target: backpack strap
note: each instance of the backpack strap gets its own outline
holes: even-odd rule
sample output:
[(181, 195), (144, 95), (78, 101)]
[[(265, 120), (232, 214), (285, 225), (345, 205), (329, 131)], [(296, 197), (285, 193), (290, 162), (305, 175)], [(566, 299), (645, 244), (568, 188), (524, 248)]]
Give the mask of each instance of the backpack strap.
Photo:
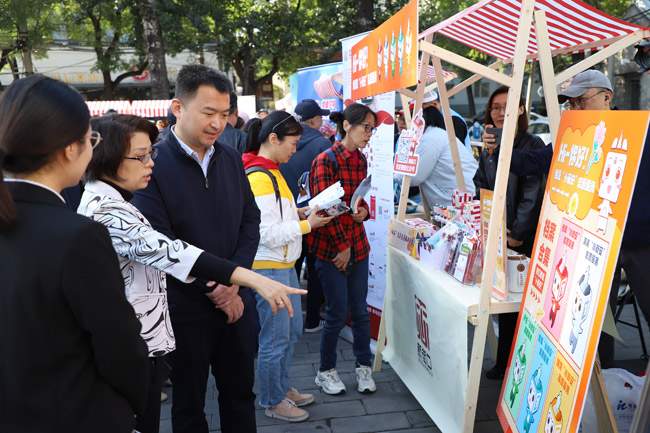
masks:
[(281, 217), (283, 220), (283, 213), (281, 201), (281, 197), (277, 180), (275, 176), (267, 169), (259, 166), (255, 166), (253, 167), (249, 167), (245, 172), (247, 176), (252, 173), (257, 172), (262, 172), (268, 175), (271, 179), (276, 199), (280, 209)]
[[(338, 171), (339, 167), (336, 156), (332, 148), (330, 147), (324, 151), (332, 162), (336, 171)], [(333, 173), (334, 174), (335, 174), (334, 170)]]

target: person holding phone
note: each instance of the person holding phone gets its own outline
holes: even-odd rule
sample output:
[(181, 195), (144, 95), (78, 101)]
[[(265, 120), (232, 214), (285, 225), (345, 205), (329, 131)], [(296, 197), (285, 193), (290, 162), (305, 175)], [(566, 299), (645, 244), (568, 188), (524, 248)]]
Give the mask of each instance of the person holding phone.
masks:
[[(506, 210), (507, 244), (510, 249), (531, 257), (545, 187), (546, 175), (542, 174), (525, 176), (520, 176), (510, 173), (506, 195)], [(503, 128), (509, 87), (503, 86), (494, 91), (488, 101), (485, 118), (486, 132), (482, 135), (485, 146), (479, 157), (479, 167), (474, 177), (477, 199), (480, 195), (480, 189), (494, 190), (496, 179), (499, 147), (494, 135), (488, 132), (490, 128)], [(486, 373), (486, 377), (493, 379), (501, 379), (504, 375), (516, 324), (517, 313), (499, 314), (499, 340), (496, 366)], [(520, 97), (513, 149), (526, 150), (540, 149), (545, 147), (545, 143), (538, 137), (527, 132), (528, 124), (528, 117), (523, 99)]]

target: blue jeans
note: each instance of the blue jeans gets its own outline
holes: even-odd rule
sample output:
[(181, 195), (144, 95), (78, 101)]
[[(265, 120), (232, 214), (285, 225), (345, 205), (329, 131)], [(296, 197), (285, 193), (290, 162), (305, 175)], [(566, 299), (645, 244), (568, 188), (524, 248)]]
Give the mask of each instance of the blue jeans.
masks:
[[(293, 318), (290, 318), (285, 307), (274, 315), (267, 301), (256, 293), (257, 307), (261, 328), (259, 336), (258, 365), (258, 379), (260, 391), (260, 405), (264, 407), (273, 407), (282, 402), (290, 388), (289, 381), (289, 370), (293, 356), (294, 346), (302, 334), (302, 320), (301, 299), (300, 295), (288, 295), (293, 307)], [(292, 267), (287, 269), (258, 269), (253, 271), (286, 285), (295, 288), (300, 288), (295, 269)]]
[(370, 319), (366, 301), (368, 289), (368, 258), (355, 262), (352, 266), (348, 275), (338, 270), (333, 263), (317, 258), (316, 263), (316, 269), (322, 284), (327, 303), (326, 316), (321, 339), (321, 358), (320, 371), (325, 371), (336, 367), (338, 338), (347, 318), (348, 311), (350, 316), (353, 336), (353, 352), (356, 358), (357, 365), (370, 366), (372, 357), (370, 349)]

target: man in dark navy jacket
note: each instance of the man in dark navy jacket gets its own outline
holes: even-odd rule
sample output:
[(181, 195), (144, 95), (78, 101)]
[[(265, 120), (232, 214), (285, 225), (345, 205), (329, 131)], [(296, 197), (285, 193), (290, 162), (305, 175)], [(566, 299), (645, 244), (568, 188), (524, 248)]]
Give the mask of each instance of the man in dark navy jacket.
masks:
[[(650, 213), (647, 208), (650, 201), (650, 140), (646, 138), (622, 240), (619, 256), (612, 283), (610, 295), (610, 307), (615, 311), (621, 277), (621, 269), (625, 270), (630, 288), (634, 293), (647, 323), (650, 323), (650, 275), (646, 269), (650, 260)], [(589, 70), (576, 75), (570, 86), (559, 94), (558, 98), (561, 103), (568, 102), (572, 110), (609, 110), (613, 99), (612, 86), (607, 77), (599, 71)], [(540, 172), (548, 173), (552, 161), (553, 151), (550, 145), (545, 148), (533, 151), (512, 151), (511, 172), (522, 175)], [(603, 368), (613, 368), (614, 356), (614, 338), (602, 332), (599, 347), (600, 362)]]
[[(303, 128), (301, 136), (296, 145), (296, 152), (288, 162), (280, 165), (280, 170), (297, 202), (299, 193), (298, 180), (303, 173), (310, 170), (314, 159), (321, 153), (333, 145), (319, 130), (323, 123), (322, 116), (330, 115), (330, 110), (322, 109), (314, 99), (305, 99), (296, 105), (294, 113), (300, 117)], [(305, 332), (318, 332), (323, 326), (320, 316), (320, 308), (324, 298), (322, 286), (316, 272), (315, 265), (316, 258), (309, 250), (305, 236), (303, 236), (302, 253), (295, 266), (299, 278), (301, 272), (303, 260), (307, 260), (308, 290), (306, 307)], [(307, 206), (305, 201), (302, 205)]]
[[(247, 179), (239, 152), (216, 141), (226, 125), (230, 106), (231, 83), (224, 74), (203, 65), (186, 65), (178, 74), (172, 107), (177, 123), (166, 138), (155, 146), (159, 151), (151, 181), (147, 188), (136, 192), (132, 202), (147, 218), (156, 229), (173, 239), (181, 239), (217, 256), (228, 259), (240, 266), (251, 268), (258, 245), (260, 215)], [(247, 307), (248, 290), (222, 281), (211, 293), (202, 280), (186, 284), (168, 276), (167, 284), (171, 318), (177, 346), (171, 357), (174, 392), (172, 411), (173, 432), (207, 433), (209, 429), (203, 410), (209, 371), (211, 367), (219, 394), (221, 432), (256, 432), (254, 405), (254, 337), (250, 312)]]

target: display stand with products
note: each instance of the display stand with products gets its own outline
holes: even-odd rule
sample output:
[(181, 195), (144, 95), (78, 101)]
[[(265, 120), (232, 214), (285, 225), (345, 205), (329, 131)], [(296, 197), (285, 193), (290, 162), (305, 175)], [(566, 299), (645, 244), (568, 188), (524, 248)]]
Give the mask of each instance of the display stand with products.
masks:
[[(500, 228), (502, 224), (508, 175), (517, 119), (518, 102), (521, 94), (526, 62), (538, 60), (544, 88), (552, 138), (557, 135), (560, 119), (556, 88), (569, 78), (650, 35), (649, 30), (611, 17), (577, 0), (561, 2), (535, 1), (484, 0), (420, 34), (419, 50), (422, 54), (419, 83), (415, 92), (401, 90), (403, 98), (415, 96), (416, 101), (413, 113), (417, 116), (425, 90), (437, 87), (451, 143), (455, 143), (448, 98), (484, 77), (509, 88), (494, 195), (492, 217), (489, 224), (480, 288), (467, 298), (453, 280), (422, 268), (420, 263), (389, 246), (387, 292), (375, 368), (379, 368), (383, 351), (393, 367), (443, 432), (469, 432), (473, 430), (486, 335), (491, 315), (508, 311), (519, 311), (518, 307), (496, 302), (491, 298)], [(443, 352), (452, 339), (447, 333), (451, 328), (448, 323), (469, 320), (475, 327), (469, 370), (464, 367), (452, 374), (445, 359), (453, 359), (463, 367), (467, 357), (451, 356)], [(433, 34), (447, 36), (498, 59), (489, 66), (479, 64), (433, 44)], [(437, 76), (443, 76), (441, 60), (475, 73), (472, 77), (449, 90), (440, 81), (427, 86), (425, 77), (431, 61)], [(557, 75), (553, 71), (552, 57), (556, 55), (605, 47)], [(397, 219), (403, 222), (410, 177), (405, 175)], [(464, 181), (456, 146), (451, 147), (459, 188), (464, 190)], [(447, 311), (456, 311), (455, 315), (442, 324), (432, 322)], [(593, 363), (593, 358), (584, 361), (584, 371), (588, 381)], [(515, 431), (512, 423), (504, 422), (504, 429)], [(438, 299), (427, 299), (426, 295), (439, 296), (438, 291), (445, 294)], [(428, 384), (445, 386), (435, 391)], [(526, 287), (530, 284), (534, 271), (530, 271)], [(427, 363), (438, 359), (442, 366)], [(510, 73), (500, 72), (504, 64)], [(412, 116), (405, 109), (405, 116), (408, 121)], [(420, 280), (429, 281), (432, 285), (422, 285)], [(443, 398), (436, 398), (436, 392), (444, 394)], [(609, 418), (609, 430), (615, 429)], [(449, 408), (448, 401), (457, 402)], [(461, 410), (457, 406), (458, 401), (462, 401)], [(401, 346), (410, 340), (412, 345)], [(600, 323), (590, 325), (599, 328)]]

